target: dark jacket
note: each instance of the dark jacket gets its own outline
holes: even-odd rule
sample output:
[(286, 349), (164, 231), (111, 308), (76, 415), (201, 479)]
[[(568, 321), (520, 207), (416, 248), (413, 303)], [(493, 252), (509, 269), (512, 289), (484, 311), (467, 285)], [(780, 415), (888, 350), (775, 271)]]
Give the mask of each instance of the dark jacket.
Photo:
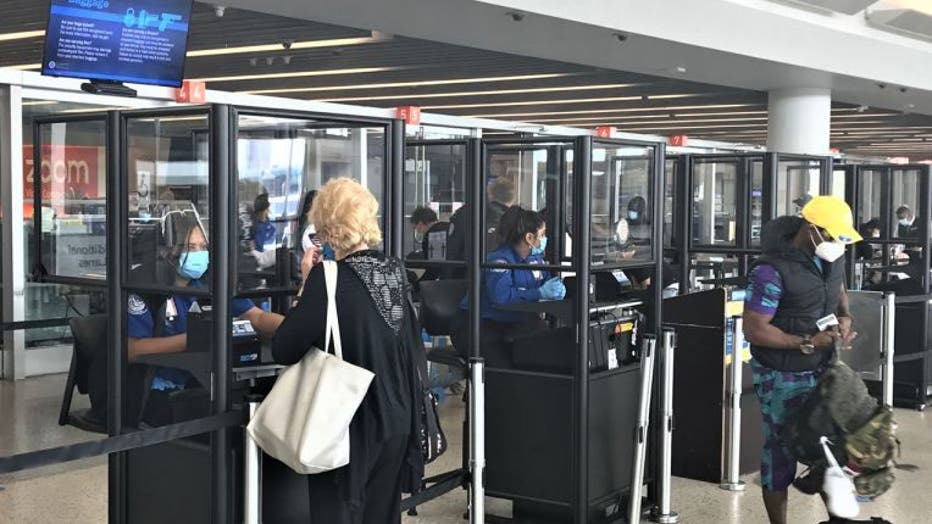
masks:
[[(469, 204), (459, 208), (451, 217), (447, 245), (447, 261), (466, 261), (468, 256), (467, 252), (469, 229)], [(486, 253), (490, 253), (498, 248), (500, 244), (497, 231), (499, 223), (508, 206), (491, 200), (487, 205), (484, 225), (486, 233)], [(451, 278), (466, 278), (466, 268), (457, 268), (451, 272)]]
[[(449, 245), (449, 234), (450, 222), (437, 222), (431, 226), (425, 234), (420, 246), (422, 258), (428, 261), (447, 260)], [(447, 268), (435, 266), (429, 266), (418, 281), (426, 281), (437, 280), (443, 277)], [(435, 252), (432, 248), (431, 241), (436, 238), (434, 245), (441, 243), (440, 252)]]
[[(794, 217), (779, 217), (762, 230), (762, 245), (765, 253), (755, 261), (752, 268), (762, 264), (769, 264), (775, 268), (782, 280), (782, 292), (778, 308), (770, 323), (786, 333), (800, 336), (818, 334), (817, 320), (837, 311), (845, 278), (843, 259), (833, 264), (821, 260), (821, 270), (810, 254), (794, 246), (790, 240), (803, 224), (801, 219)], [(752, 345), (751, 352), (755, 359), (766, 367), (783, 371), (798, 371), (815, 370), (825, 365), (830, 359), (831, 351), (817, 350), (813, 355), (805, 355), (797, 350), (775, 349)]]
[[(351, 507), (360, 507), (368, 475), (377, 457), (369, 455), (376, 445), (396, 436), (409, 435), (409, 444), (401, 474), (405, 478), (422, 479), (424, 465), (419, 442), (420, 423), (419, 402), (422, 392), (416, 364), (424, 357), (415, 353), (424, 349), (413, 329), (416, 324), (407, 299), (404, 269), (401, 262), (376, 251), (363, 251), (349, 256), (339, 263), (337, 283), (337, 312), (340, 322), (344, 360), (372, 371), (376, 377), (350, 425), (351, 463), (336, 471), (340, 492)], [(324, 337), (328, 302), (322, 265), (309, 273), (299, 304), (289, 312), (273, 340), (272, 350), (275, 361), (287, 365), (296, 363), (310, 350), (325, 347)]]

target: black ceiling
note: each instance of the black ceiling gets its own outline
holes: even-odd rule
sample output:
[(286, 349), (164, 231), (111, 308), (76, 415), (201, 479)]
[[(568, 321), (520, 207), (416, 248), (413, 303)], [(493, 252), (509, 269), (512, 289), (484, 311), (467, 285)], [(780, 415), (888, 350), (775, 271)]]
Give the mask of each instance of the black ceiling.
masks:
[[(210, 78), (264, 74), (292, 74), (281, 78), (208, 82), (210, 88), (231, 91), (251, 91), (314, 88), (318, 91), (276, 93), (281, 96), (385, 107), (419, 105), (431, 112), (591, 128), (601, 124), (614, 125), (625, 131), (661, 135), (687, 134), (692, 137), (759, 144), (766, 141), (766, 93), (595, 68), (395, 36), (360, 45), (286, 50), (282, 43), (371, 36), (371, 31), (285, 18), (230, 8), (219, 18), (211, 5), (195, 3), (189, 49), (198, 50), (261, 44), (275, 44), (274, 51), (190, 58), (186, 70), (186, 78)], [(932, 158), (932, 117), (834, 104), (832, 145), (852, 154), (882, 156), (909, 156), (915, 159)], [(36, 0), (3, 0), (0, 4), (0, 34), (44, 29), (48, 3)], [(0, 67), (41, 62), (42, 38), (0, 41)], [(482, 81), (416, 86), (404, 85), (365, 89), (364, 84), (388, 84), (544, 74), (561, 74), (557, 77), (498, 81)], [(361, 68), (386, 68), (378, 72), (308, 76), (292, 75), (301, 72), (321, 72)]]

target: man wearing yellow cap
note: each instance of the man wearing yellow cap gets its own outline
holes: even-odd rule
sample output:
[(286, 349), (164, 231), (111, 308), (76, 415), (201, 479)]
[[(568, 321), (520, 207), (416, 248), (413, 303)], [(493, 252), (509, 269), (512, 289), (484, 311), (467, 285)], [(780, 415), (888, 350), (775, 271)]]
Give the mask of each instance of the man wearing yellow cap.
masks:
[(845, 280), (843, 258), (847, 245), (860, 241), (861, 237), (854, 228), (851, 210), (843, 200), (829, 196), (815, 196), (801, 209), (801, 217), (792, 216), (780, 217), (767, 224), (761, 234), (763, 253), (751, 268), (744, 312), (744, 335), (751, 345), (751, 364), (756, 392), (761, 404), (765, 440), (761, 463), (761, 478), (764, 502), (772, 524), (786, 524), (788, 490), (796, 474), (797, 460), (781, 443), (780, 435), (816, 385), (820, 372), (830, 360), (837, 340), (845, 347), (854, 337), (844, 284)]

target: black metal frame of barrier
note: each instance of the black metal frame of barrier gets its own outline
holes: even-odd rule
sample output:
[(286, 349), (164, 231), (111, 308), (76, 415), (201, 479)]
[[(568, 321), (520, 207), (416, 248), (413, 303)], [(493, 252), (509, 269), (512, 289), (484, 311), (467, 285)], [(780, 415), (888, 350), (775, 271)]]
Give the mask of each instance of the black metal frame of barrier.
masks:
[[(128, 194), (125, 177), (128, 171), (127, 132), (129, 120), (147, 118), (204, 117), (209, 123), (209, 173), (208, 178), (210, 214), (209, 233), (212, 243), (210, 291), (186, 292), (191, 295), (221, 297), (212, 301), (216, 318), (229, 317), (229, 302), (236, 294), (237, 278), (230, 265), (236, 252), (231, 236), (236, 220), (231, 208), (237, 197), (233, 178), (238, 114), (249, 114), (287, 118), (323, 118), (333, 123), (385, 125), (385, 165), (386, 251), (393, 256), (403, 257), (403, 167), (404, 125), (399, 121), (312, 114), (215, 104), (207, 106), (116, 111), (106, 112), (107, 188), (108, 295), (110, 304), (126, 304), (129, 292), (171, 292), (163, 287), (130, 282), (128, 271)], [(472, 173), (481, 170), (489, 147), (498, 144), (537, 144), (561, 142), (573, 144), (576, 230), (571, 266), (558, 266), (560, 271), (577, 271), (576, 323), (582, 326), (589, 318), (589, 279), (592, 268), (590, 223), (592, 148), (599, 145), (652, 147), (653, 235), (657, 240), (663, 237), (664, 146), (657, 143), (601, 139), (585, 136), (572, 138), (531, 138), (486, 140), (471, 149)], [(588, 505), (588, 450), (586, 445), (589, 395), (588, 340), (584, 330), (577, 330), (578, 356), (574, 372), (576, 413), (574, 462), (577, 523), (586, 521)], [(123, 413), (126, 329), (124, 308), (113, 307), (109, 309), (108, 388), (108, 433), (111, 438), (147, 434), (125, 427)], [(483, 176), (472, 176), (469, 199), (476, 203), (469, 214), (472, 231), (468, 260), (470, 288), (470, 353), (474, 361), (481, 362), (479, 343), (481, 276), (485, 237), (481, 233), (485, 205)], [(211, 431), (211, 521), (225, 524), (232, 518), (230, 444), (229, 424)], [(216, 322), (211, 335), (215, 350), (211, 363), (213, 377), (211, 417), (190, 423), (232, 415), (230, 346), (231, 336), (229, 323)], [(128, 521), (125, 489), (127, 478), (127, 451), (137, 445), (109, 454), (109, 521), (116, 523)], [(653, 267), (659, 280), (662, 270), (662, 242), (653, 243), (651, 262), (619, 265), (624, 268)], [(658, 320), (655, 336), (661, 335), (662, 286), (655, 286), (654, 314)], [(84, 115), (76, 120), (99, 119), (101, 115)], [(471, 464), (473, 471), (481, 471), (481, 465)]]
[[(103, 126), (105, 142), (108, 123), (108, 114), (104, 111), (84, 114), (56, 116), (52, 115), (35, 117), (32, 122), (32, 157), (34, 173), (32, 184), (33, 226), (33, 238), (28, 247), (32, 253), (32, 266), (29, 270), (30, 282), (68, 285), (89, 288), (98, 288), (103, 289), (107, 287), (106, 279), (67, 276), (50, 273), (44, 262), (44, 250), (42, 234), (43, 218), (41, 211), (43, 205), (41, 160), (43, 147), (42, 127), (54, 124), (89, 123), (98, 122)], [(71, 317), (64, 317), (21, 321), (7, 323), (1, 326), (3, 331), (25, 330), (49, 327), (62, 327), (68, 325)]]
[[(230, 301), (236, 294), (237, 276), (230, 265), (236, 254), (236, 244), (229, 239), (236, 226), (232, 205), (237, 200), (235, 178), (237, 115), (244, 114), (301, 119), (317, 118), (333, 124), (381, 126), (385, 128), (384, 161), (385, 242), (387, 253), (401, 257), (401, 242), (404, 225), (399, 216), (403, 211), (395, 202), (401, 200), (404, 125), (401, 121), (282, 111), (214, 104), (205, 106), (114, 111), (62, 117), (51, 116), (36, 118), (34, 125), (34, 158), (41, 158), (41, 126), (56, 123), (100, 121), (104, 126), (106, 158), (107, 280), (51, 275), (42, 270), (42, 245), (39, 233), (31, 244), (37, 281), (93, 287), (107, 287), (108, 304), (126, 304), (129, 292), (171, 292), (169, 288), (128, 281), (128, 194), (125, 177), (127, 172), (127, 122), (131, 119), (200, 116), (208, 120), (210, 212), (209, 235), (211, 239), (211, 290), (185, 290), (191, 296), (226, 298), (212, 301), (216, 318), (229, 317)], [(207, 431), (211, 433), (211, 521), (224, 524), (232, 520), (232, 466), (228, 452), (231, 445), (229, 429), (241, 423), (241, 415), (232, 409), (230, 345), (232, 336), (229, 323), (216, 322), (211, 336), (215, 350), (211, 364), (211, 415), (161, 429), (141, 430), (125, 427), (123, 412), (126, 328), (125, 308), (111, 307), (108, 312), (108, 339), (107, 380), (108, 386), (107, 439), (0, 458), (0, 467), (10, 470), (39, 467), (108, 453), (108, 522), (121, 523), (128, 520), (125, 488), (127, 480), (127, 451)], [(7, 330), (67, 324), (68, 318), (8, 323), (2, 327)], [(34, 183), (35, 228), (41, 232), (41, 176), (36, 176)], [(263, 297), (275, 294), (293, 295), (298, 289), (257, 290)]]
[[(654, 239), (662, 239), (663, 222), (665, 147), (660, 143), (595, 138), (590, 136), (570, 137), (502, 138), (482, 141), (481, 165), (485, 176), (490, 149), (498, 146), (506, 150), (524, 149), (559, 144), (570, 146), (574, 152), (572, 177), (574, 193), (573, 253), (568, 265), (534, 265), (481, 263), (473, 266), (470, 284), (470, 319), (471, 353), (477, 358), (480, 354), (480, 334), (481, 315), (476, 298), (481, 292), (479, 271), (495, 268), (517, 268), (574, 272), (576, 276), (576, 302), (573, 316), (576, 327), (577, 356), (573, 373), (575, 414), (574, 418), (573, 485), (575, 496), (572, 506), (574, 523), (588, 522), (589, 502), (588, 469), (589, 460), (588, 437), (589, 415), (589, 340), (587, 327), (591, 310), (590, 275), (593, 268), (591, 254), (591, 222), (592, 149), (601, 145), (620, 147), (651, 147), (652, 172), (649, 177), (652, 200), (652, 231)], [(473, 180), (472, 198), (480, 206), (472, 206), (473, 235), (472, 260), (479, 260), (486, 251), (485, 244), (486, 237), (482, 234), (486, 203), (484, 196), (484, 175)], [(658, 282), (662, 280), (663, 246), (661, 241), (651, 245), (651, 260), (643, 263), (621, 264), (617, 268), (653, 267)], [(659, 339), (662, 335), (662, 286), (655, 285), (654, 314), (657, 320), (655, 336)], [(650, 474), (651, 494), (657, 494), (658, 475)], [(560, 185), (568, 189), (566, 181), (566, 170), (556, 171), (563, 181)], [(598, 270), (612, 270), (616, 265), (603, 265)], [(654, 417), (660, 416), (658, 410), (653, 407)], [(650, 452), (652, 460), (655, 449)], [(655, 440), (659, 442), (659, 432)], [(559, 229), (556, 236), (561, 236)]]
[[(738, 257), (738, 277), (746, 276), (752, 257), (760, 253), (760, 247), (753, 244), (751, 232), (751, 214), (753, 163), (762, 162), (762, 195), (761, 226), (773, 219), (777, 204), (780, 162), (819, 162), (820, 175), (819, 186), (820, 194), (828, 194), (832, 186), (833, 167), (831, 157), (796, 155), (777, 153), (716, 153), (712, 154), (690, 154), (678, 156), (675, 170), (677, 179), (674, 185), (674, 205), (673, 220), (674, 228), (672, 249), (677, 255), (679, 263), (680, 294), (689, 293), (689, 277), (693, 267), (692, 256), (700, 254)], [(736, 192), (737, 207), (736, 220), (737, 225), (735, 246), (720, 246), (699, 244), (694, 241), (692, 220), (695, 203), (692, 194), (696, 162), (711, 161), (734, 162), (737, 171)]]
[[(844, 169), (846, 180), (846, 198), (857, 221), (862, 212), (863, 181), (866, 176), (878, 174), (882, 177), (880, 205), (881, 238), (864, 239), (864, 242), (881, 246), (883, 253), (883, 266), (872, 269), (883, 272), (904, 269), (893, 264), (889, 248), (895, 245), (917, 248), (922, 251), (921, 267), (927, 269), (921, 273), (921, 289), (924, 295), (908, 296), (897, 295), (896, 304), (908, 304), (925, 303), (925, 313), (920, 316), (919, 333), (922, 349), (914, 353), (898, 352), (894, 359), (896, 363), (919, 362), (919, 383), (914, 385), (917, 391), (916, 398), (895, 397), (896, 404), (908, 406), (921, 410), (925, 408), (929, 399), (928, 391), (932, 383), (932, 348), (929, 344), (932, 327), (929, 316), (929, 302), (932, 298), (932, 275), (928, 272), (932, 264), (932, 237), (932, 225), (929, 220), (932, 215), (932, 166), (922, 165), (879, 164), (836, 166)], [(895, 173), (911, 171), (918, 173), (918, 208), (915, 214), (919, 226), (915, 237), (899, 238), (893, 235), (892, 229), (896, 227), (895, 213), (896, 209), (892, 190)], [(858, 263), (854, 248), (848, 250), (847, 262), (848, 287), (859, 288), (861, 283), (856, 281)]]
[[(471, 466), (465, 452), (463, 455), (464, 461), (460, 468), (429, 477), (424, 479), (425, 490), (402, 500), (402, 511), (415, 511), (418, 506), (433, 500), (459, 487), (465, 487), (470, 478)], [(479, 178), (479, 165), (480, 140), (476, 138), (465, 138), (461, 139), (414, 139), (405, 141), (403, 150), (406, 161), (409, 149), (436, 147), (462, 147), (465, 156), (464, 161), (463, 185), (464, 201), (469, 202), (468, 195), (472, 187), (473, 180)], [(402, 257), (407, 268), (461, 268), (465, 269), (476, 267), (478, 260), (472, 259), (471, 243), (474, 239), (470, 233), (474, 206), (467, 206), (467, 232), (466, 261), (413, 260)], [(408, 223), (403, 217), (404, 209), (408, 201), (402, 182), (402, 189), (397, 193), (398, 201), (393, 204), (402, 212), (401, 223), (403, 227)], [(467, 391), (471, 403), (474, 398), (472, 391)], [(467, 270), (467, 278), (472, 278), (472, 270)], [(465, 434), (463, 442), (467, 442)]]

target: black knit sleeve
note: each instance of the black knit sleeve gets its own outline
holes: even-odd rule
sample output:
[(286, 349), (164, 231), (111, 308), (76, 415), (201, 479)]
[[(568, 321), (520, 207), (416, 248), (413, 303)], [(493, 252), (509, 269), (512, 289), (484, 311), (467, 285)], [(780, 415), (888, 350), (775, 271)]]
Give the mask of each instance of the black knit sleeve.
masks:
[(289, 311), (285, 319), (277, 331), (272, 343), (272, 354), (275, 361), (280, 364), (289, 365), (296, 363), (302, 359), (309, 349), (313, 347), (323, 347), (323, 342), (326, 325), (327, 298), (323, 266), (319, 265), (310, 272), (301, 297), (297, 305)]

